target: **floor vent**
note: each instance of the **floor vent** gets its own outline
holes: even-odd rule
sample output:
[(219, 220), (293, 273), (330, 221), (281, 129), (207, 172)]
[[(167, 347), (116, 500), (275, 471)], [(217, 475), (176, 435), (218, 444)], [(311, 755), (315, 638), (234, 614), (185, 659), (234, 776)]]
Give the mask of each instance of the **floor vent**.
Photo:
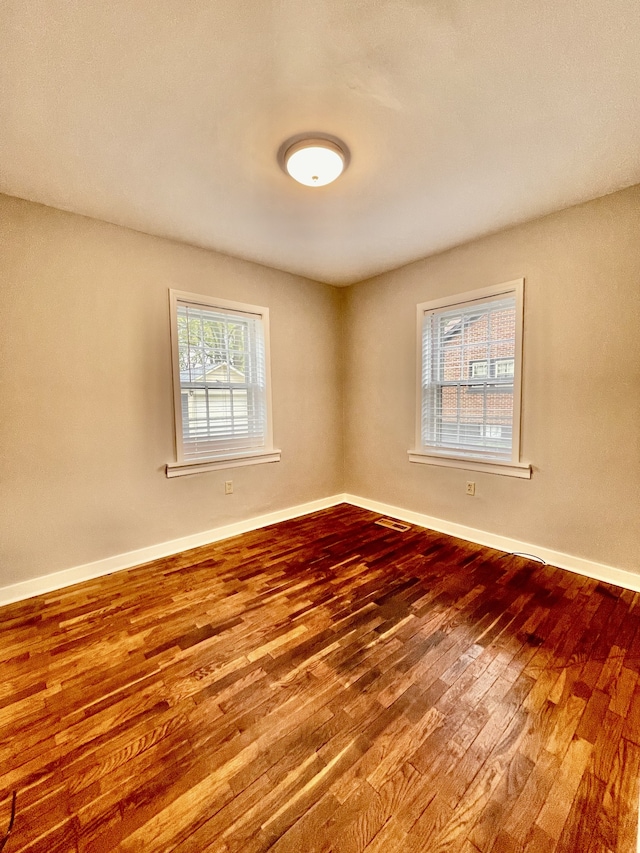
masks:
[(394, 530), (398, 532), (404, 532), (410, 529), (410, 525), (402, 523), (398, 521), (391, 519), (383, 518), (376, 521), (375, 524), (384, 527)]

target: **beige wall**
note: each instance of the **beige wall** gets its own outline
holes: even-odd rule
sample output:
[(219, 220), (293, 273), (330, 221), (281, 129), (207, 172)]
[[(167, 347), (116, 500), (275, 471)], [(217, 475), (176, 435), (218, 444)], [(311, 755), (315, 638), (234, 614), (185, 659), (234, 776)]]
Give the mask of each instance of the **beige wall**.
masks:
[[(629, 570), (640, 570), (640, 186), (467, 245), (341, 291), (269, 269), (0, 195), (0, 587), (344, 491)], [(408, 463), (407, 452), (414, 443), (415, 389), (415, 307), (418, 302), (520, 277), (526, 278), (522, 456), (535, 467), (532, 481)], [(271, 309), (272, 360), (275, 444), (282, 449), (282, 462), (166, 480), (163, 466), (174, 457), (168, 302), (169, 287), (265, 305)], [(468, 478), (477, 483), (475, 498), (463, 494)], [(234, 495), (223, 496), (224, 479), (234, 479)]]
[[(345, 331), (345, 467), (347, 492), (640, 573), (640, 187), (636, 187), (466, 245), (347, 289), (343, 317)], [(522, 458), (534, 465), (531, 481), (407, 462), (407, 452), (414, 444), (415, 402), (415, 311), (419, 302), (522, 277), (526, 277), (523, 400)], [(465, 496), (465, 481), (476, 481), (476, 497)]]
[[(340, 292), (333, 288), (262, 267), (0, 195), (0, 587), (339, 492), (343, 482), (341, 429)], [(171, 287), (270, 307), (275, 445), (283, 450), (280, 463), (224, 470), (167, 480), (163, 466), (174, 458), (168, 298)], [(224, 497), (223, 481), (234, 480), (234, 495)]]

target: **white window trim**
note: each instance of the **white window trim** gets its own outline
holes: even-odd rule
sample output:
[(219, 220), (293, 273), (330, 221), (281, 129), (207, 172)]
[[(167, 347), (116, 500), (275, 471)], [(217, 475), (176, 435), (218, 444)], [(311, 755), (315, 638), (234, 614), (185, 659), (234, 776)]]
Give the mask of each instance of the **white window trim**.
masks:
[(281, 453), (278, 449), (272, 451), (264, 451), (246, 452), (232, 456), (228, 455), (223, 458), (184, 462), (168, 463), (166, 467), (166, 478), (171, 478), (209, 471), (237, 467), (281, 461)]
[[(520, 460), (521, 405), (524, 302), (524, 277), (493, 286), (417, 304), (416, 390), (415, 448), (407, 452), (410, 462), (485, 472), (527, 479), (531, 477), (531, 464)], [(479, 300), (485, 300), (507, 294), (516, 294), (516, 330), (514, 350), (514, 370), (512, 452), (510, 460), (479, 458), (461, 451), (451, 453), (434, 449), (426, 449), (421, 445), (422, 427), (422, 333), (425, 312)]]
[(530, 463), (514, 463), (498, 460), (479, 460), (463, 456), (441, 455), (435, 453), (427, 453), (420, 450), (412, 450), (408, 452), (410, 462), (446, 467), (484, 472), (526, 479), (531, 479), (532, 470)]
[[(169, 293), (170, 311), (174, 422), (174, 446), (176, 461), (166, 464), (166, 477), (170, 478), (221, 469), (281, 461), (281, 451), (273, 447), (270, 355), (270, 334), (269, 311), (267, 307), (246, 304), (178, 290), (170, 289)], [(267, 425), (264, 447), (248, 450), (238, 453), (228, 450), (201, 460), (185, 459), (183, 450), (182, 409), (178, 346), (178, 301), (185, 301), (212, 308), (221, 308), (261, 316), (264, 335), (266, 390), (265, 394)]]

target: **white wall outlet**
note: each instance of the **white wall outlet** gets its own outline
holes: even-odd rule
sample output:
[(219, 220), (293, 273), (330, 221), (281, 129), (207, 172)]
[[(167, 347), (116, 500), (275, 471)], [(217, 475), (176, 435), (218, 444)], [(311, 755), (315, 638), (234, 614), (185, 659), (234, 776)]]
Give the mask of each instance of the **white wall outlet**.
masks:
[(224, 482), (224, 491), (225, 495), (229, 495), (233, 493), (233, 481), (229, 480)]
[(476, 495), (475, 494), (475, 482), (471, 481), (467, 481), (466, 484), (466, 494), (472, 496)]

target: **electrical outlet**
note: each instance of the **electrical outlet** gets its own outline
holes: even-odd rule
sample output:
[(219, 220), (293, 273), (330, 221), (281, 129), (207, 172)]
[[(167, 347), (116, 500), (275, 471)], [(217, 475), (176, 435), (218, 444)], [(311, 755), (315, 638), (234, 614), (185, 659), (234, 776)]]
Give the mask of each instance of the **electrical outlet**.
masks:
[(225, 495), (229, 495), (233, 493), (233, 481), (229, 480), (230, 481), (225, 481), (224, 486), (224, 491)]
[(475, 482), (471, 481), (467, 481), (466, 486), (466, 494), (472, 496), (476, 495), (475, 494)]

